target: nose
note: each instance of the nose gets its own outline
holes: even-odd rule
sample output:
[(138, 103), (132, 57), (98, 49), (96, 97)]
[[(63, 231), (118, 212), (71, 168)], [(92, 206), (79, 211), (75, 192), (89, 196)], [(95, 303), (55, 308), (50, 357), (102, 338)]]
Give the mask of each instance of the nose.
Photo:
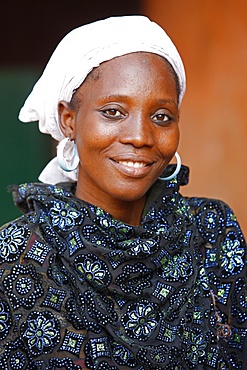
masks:
[(135, 114), (132, 118), (130, 115), (123, 125), (120, 133), (119, 138), (122, 143), (129, 144), (133, 145), (134, 147), (153, 146), (154, 142), (153, 129), (151, 120), (150, 120), (142, 114)]

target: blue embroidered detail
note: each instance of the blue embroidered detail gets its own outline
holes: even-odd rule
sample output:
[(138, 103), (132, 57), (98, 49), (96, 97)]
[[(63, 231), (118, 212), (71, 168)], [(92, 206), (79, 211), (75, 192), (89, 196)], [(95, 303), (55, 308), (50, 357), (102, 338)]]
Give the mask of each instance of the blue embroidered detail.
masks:
[(98, 337), (100, 338), (90, 339), (89, 342), (91, 350), (92, 358), (95, 359), (99, 357), (110, 357), (111, 355), (108, 342), (108, 338), (106, 337)]
[(72, 332), (68, 330), (66, 330), (66, 332), (61, 348), (60, 346), (60, 351), (66, 351), (74, 354), (77, 356), (79, 356), (81, 348), (82, 345), (85, 339), (85, 335), (77, 333)]
[(152, 293), (153, 295), (154, 296), (161, 301), (164, 302), (167, 300), (170, 294), (174, 293), (175, 289), (175, 288), (169, 285), (162, 283), (159, 280), (156, 284), (156, 286), (154, 292)]
[(120, 286), (121, 290), (125, 293), (133, 293), (136, 295), (141, 295), (145, 289), (151, 286), (150, 282), (150, 278), (152, 273), (152, 270), (147, 268), (144, 264), (140, 263), (137, 263), (132, 266), (130, 265), (126, 265), (122, 268), (123, 273), (116, 277), (115, 282)]
[(84, 243), (83, 243), (79, 234), (78, 231), (73, 231), (68, 235), (67, 240), (66, 238), (69, 248), (69, 255), (71, 256), (78, 250), (85, 248)]
[(75, 226), (81, 224), (83, 220), (83, 215), (77, 210), (71, 206), (67, 203), (60, 201), (52, 201), (51, 204), (52, 205), (49, 211), (49, 215), (51, 218), (52, 225), (55, 229), (57, 228), (65, 231), (70, 230)]
[(51, 353), (56, 345), (60, 339), (60, 325), (58, 320), (54, 317), (52, 313), (48, 312), (40, 312), (32, 311), (28, 316), (26, 322), (22, 324), (21, 329), (21, 333), (23, 340), (31, 353), (35, 357), (43, 353)]
[(15, 309), (21, 306), (27, 309), (34, 307), (37, 298), (41, 297), (43, 294), (42, 279), (40, 274), (36, 272), (36, 270), (32, 264), (26, 266), (18, 265), (14, 265), (12, 269), (10, 274), (5, 277), (3, 281), (3, 285), (6, 295), (7, 295), (12, 306)]
[(75, 259), (74, 264), (76, 269), (79, 273), (82, 281), (86, 281), (100, 288), (107, 287), (110, 283), (111, 279), (111, 275), (107, 266), (106, 263), (101, 260), (95, 255), (91, 254), (85, 255), (78, 255)]
[(8, 334), (12, 324), (12, 322), (10, 310), (8, 303), (0, 298), (0, 340), (1, 340), (7, 337)]
[(246, 337), (247, 333), (247, 329), (241, 328), (232, 328), (232, 333), (230, 338), (228, 342), (228, 345), (233, 348), (236, 348), (243, 349), (243, 347)]
[(156, 309), (155, 305), (146, 300), (143, 299), (138, 302), (133, 303), (127, 306), (127, 313), (122, 317), (121, 321), (124, 327), (126, 332), (131, 338), (135, 338), (145, 342), (148, 338), (156, 328), (160, 317), (160, 313)]
[(58, 311), (60, 311), (61, 307), (62, 304), (66, 295), (66, 292), (62, 290), (54, 289), (53, 287), (49, 287), (47, 295), (45, 298), (45, 299), (42, 304), (42, 306), (45, 306), (53, 308)]
[(217, 300), (221, 303), (226, 305), (228, 300), (230, 290), (231, 286), (231, 283), (223, 283), (220, 285), (218, 285), (217, 290)]
[(169, 324), (164, 320), (162, 320), (161, 323), (159, 333), (157, 337), (157, 339), (158, 339), (165, 342), (166, 343), (172, 343), (175, 339), (176, 334), (178, 330), (178, 328), (177, 326), (173, 326)]
[(25, 258), (30, 258), (36, 261), (40, 264), (42, 265), (44, 262), (46, 257), (50, 250), (50, 247), (36, 240), (35, 240), (31, 248), (26, 255)]
[(107, 256), (111, 265), (113, 269), (115, 269), (123, 263), (127, 258), (122, 250), (114, 250), (110, 252)]
[(241, 246), (241, 244), (238, 238), (236, 233), (233, 231), (229, 231), (231, 232), (228, 232), (224, 239), (222, 244), (220, 257), (221, 265), (223, 271), (222, 273), (223, 277), (228, 277), (226, 276), (234, 275), (242, 271), (242, 270), (244, 266), (244, 261), (243, 259), (245, 254), (245, 250), (243, 246)]
[(7, 261), (9, 262), (16, 261), (24, 250), (26, 246), (26, 241), (30, 234), (30, 231), (24, 226), (21, 227), (17, 224), (12, 224), (0, 232), (0, 263)]

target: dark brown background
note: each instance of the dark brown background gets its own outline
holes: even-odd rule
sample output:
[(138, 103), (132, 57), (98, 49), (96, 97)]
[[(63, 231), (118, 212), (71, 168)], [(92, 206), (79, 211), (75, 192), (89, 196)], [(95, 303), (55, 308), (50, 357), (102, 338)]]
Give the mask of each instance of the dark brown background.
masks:
[(1, 53), (0, 64), (9, 66), (33, 64), (39, 65), (43, 67), (52, 53), (55, 47), (66, 33), (80, 25), (111, 16), (116, 15), (139, 14), (140, 10), (140, 1), (136, 0), (51, 0), (0, 0), (0, 37)]

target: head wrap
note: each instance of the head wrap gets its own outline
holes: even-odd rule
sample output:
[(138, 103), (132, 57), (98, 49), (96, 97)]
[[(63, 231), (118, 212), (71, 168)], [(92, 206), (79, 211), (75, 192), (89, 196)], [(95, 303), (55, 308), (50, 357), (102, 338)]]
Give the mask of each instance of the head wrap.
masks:
[[(184, 95), (186, 86), (185, 70), (180, 56), (175, 46), (164, 30), (158, 25), (144, 16), (136, 16), (112, 17), (85, 25), (73, 30), (64, 37), (53, 53), (43, 73), (25, 102), (19, 113), (19, 119), (23, 122), (39, 121), (39, 128), (41, 132), (49, 134), (60, 142), (64, 137), (59, 126), (57, 103), (62, 100), (69, 102), (74, 92), (83, 82), (91, 70), (107, 60), (133, 52), (149, 52), (157, 54), (165, 58), (172, 66), (178, 78), (180, 88), (179, 105)], [(53, 184), (62, 181), (77, 181), (77, 171), (67, 173), (60, 168), (55, 157), (43, 171), (39, 177), (41, 181)]]

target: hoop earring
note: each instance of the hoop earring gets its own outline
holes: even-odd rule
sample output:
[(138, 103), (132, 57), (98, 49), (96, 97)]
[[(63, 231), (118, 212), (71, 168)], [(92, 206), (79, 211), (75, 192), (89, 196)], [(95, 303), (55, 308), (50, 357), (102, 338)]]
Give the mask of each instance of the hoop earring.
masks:
[(179, 172), (181, 168), (181, 159), (178, 153), (176, 151), (175, 156), (177, 160), (177, 163), (175, 171), (169, 176), (167, 177), (159, 177), (157, 178), (163, 181), (167, 181), (173, 179)]
[[(57, 160), (59, 165), (64, 171), (69, 172), (74, 171), (77, 167), (79, 163), (79, 158), (77, 148), (75, 142), (72, 142), (69, 137), (65, 138), (58, 144), (57, 149)], [(64, 153), (64, 151), (67, 151), (67, 155), (68, 154), (72, 152), (71, 157), (70, 159), (65, 158)], [(65, 150), (65, 148), (68, 143), (74, 144), (73, 145), (72, 149), (71, 146)]]

